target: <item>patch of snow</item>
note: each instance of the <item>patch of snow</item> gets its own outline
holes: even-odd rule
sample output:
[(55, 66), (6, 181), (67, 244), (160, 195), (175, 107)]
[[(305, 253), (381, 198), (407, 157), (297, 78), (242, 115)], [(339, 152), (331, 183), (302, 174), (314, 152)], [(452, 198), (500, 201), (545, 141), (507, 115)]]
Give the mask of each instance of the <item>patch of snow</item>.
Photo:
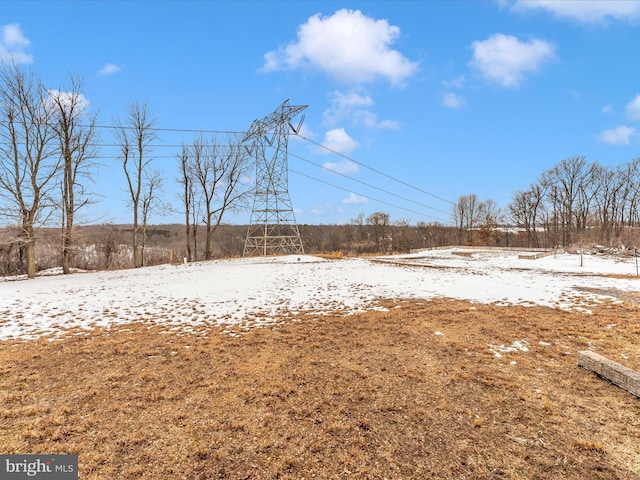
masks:
[(453, 254), (453, 249), (425, 251), (408, 255), (328, 260), (309, 255), (243, 258), (174, 265), (165, 265), (126, 270), (79, 273), (63, 276), (57, 270), (30, 280), (0, 278), (0, 340), (62, 334), (67, 330), (121, 325), (136, 321), (163, 325), (176, 331), (204, 334), (208, 326), (236, 327), (235, 332), (262, 325), (269, 325), (293, 315), (349, 314), (373, 309), (386, 310), (378, 303), (379, 299), (414, 299), (453, 298), (480, 304), (543, 306), (586, 311), (599, 297), (580, 288), (599, 289), (638, 290), (634, 265), (605, 258), (584, 256), (582, 268), (576, 255), (559, 254), (535, 260), (518, 259), (518, 252), (492, 252), (474, 250), (472, 258)]
[(497, 358), (501, 358), (503, 353), (508, 353), (520, 351), (525, 352), (529, 351), (527, 346), (528, 342), (524, 340), (515, 341), (509, 346), (488, 344), (490, 350)]

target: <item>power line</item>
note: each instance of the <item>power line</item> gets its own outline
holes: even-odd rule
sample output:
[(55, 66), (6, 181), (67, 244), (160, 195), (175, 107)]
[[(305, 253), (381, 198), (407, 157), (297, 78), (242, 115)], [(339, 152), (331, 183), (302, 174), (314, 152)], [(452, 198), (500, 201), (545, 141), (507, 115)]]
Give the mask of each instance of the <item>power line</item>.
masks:
[[(295, 135), (304, 140), (356, 164), (396, 182), (406, 186), (412, 189), (453, 206), (455, 203), (441, 197), (425, 190), (415, 186), (375, 168), (369, 166), (362, 162), (358, 161), (327, 146), (306, 137), (297, 131)], [(158, 127), (152, 127), (147, 130), (158, 131), (178, 132), (199, 133), (211, 133), (220, 134), (218, 133), (245, 135), (246, 131), (213, 130), (193, 129), (162, 128)], [(94, 128), (115, 129), (134, 129), (134, 127), (119, 126), (113, 125), (94, 125)], [(440, 212), (440, 210), (427, 206), (427, 208), (431, 208)], [(177, 145), (176, 148), (179, 148), (183, 145)]]
[[(246, 134), (246, 131), (218, 130), (196, 129), (183, 129), (175, 128), (153, 127), (149, 127), (144, 130), (161, 132), (162, 131), (171, 132), (194, 133), (204, 133), (227, 134), (237, 134), (242, 135)], [(114, 130), (136, 130), (136, 127), (112, 125), (79, 125), (79, 127), (86, 128), (111, 129)]]
[(450, 213), (417, 201), (392, 192), (363, 181), (352, 177), (322, 165), (318, 164), (293, 153), (289, 152), (289, 156), (297, 158), (306, 162), (312, 165), (319, 167), (353, 181), (374, 189), (384, 193), (395, 197), (415, 204), (447, 215)]
[[(182, 147), (190, 148), (194, 145), (185, 143), (183, 144), (150, 144), (145, 147), (152, 148), (184, 148)], [(89, 144), (93, 147), (106, 148), (120, 148), (123, 146), (121, 144), (111, 143), (99, 143), (95, 144)], [(235, 147), (235, 145), (219, 144), (205, 144), (200, 145), (205, 148), (209, 147), (225, 149), (229, 149)]]
[(296, 174), (330, 186), (347, 192), (356, 194), (371, 200), (399, 209), (426, 217), (434, 219), (439, 221), (440, 219), (431, 215), (404, 207), (382, 200), (360, 193), (354, 191), (312, 176), (297, 171), (293, 169), (289, 168), (289, 171)]
[[(306, 141), (375, 173), (412, 189), (453, 206), (454, 203), (409, 183), (368, 165), (320, 143), (310, 139), (299, 133), (294, 134)], [(435, 211), (449, 215), (449, 213), (426, 204), (402, 196), (381, 188), (346, 175), (313, 162), (297, 155), (289, 153), (293, 156), (311, 164), (319, 167), (385, 193)], [(148, 131), (163, 132), (200, 133), (221, 134), (228, 134), (245, 135), (245, 131), (199, 129), (188, 129), (157, 127), (148, 127)], [(79, 125), (80, 127), (113, 130), (134, 130), (135, 127), (112, 125)], [(149, 148), (176, 148), (189, 147), (189, 144), (152, 144)], [(177, 158), (179, 153), (172, 155), (148, 155), (153, 159), (168, 159)], [(118, 148), (119, 144), (100, 143), (93, 146), (103, 148)], [(98, 155), (90, 158), (117, 160), (120, 156), (102, 156)], [(334, 185), (307, 175), (300, 174), (318, 181), (334, 186)], [(427, 215), (407, 209), (405, 210), (427, 216)], [(387, 204), (399, 208), (403, 208), (392, 204)], [(375, 200), (385, 204), (381, 200)]]
[[(144, 129), (148, 131), (163, 132), (161, 131), (170, 132), (195, 133), (233, 134), (245, 135), (247, 131), (224, 130), (202, 129), (184, 129), (178, 128), (156, 127), (147, 127)], [(137, 128), (125, 125), (102, 125), (78, 124), (77, 128), (89, 128), (113, 130), (137, 130)], [(48, 123), (44, 123), (41, 125), (55, 126), (54, 124)], [(6, 125), (7, 121), (0, 121), (0, 125)]]
[[(151, 144), (146, 147), (153, 148), (181, 148), (184, 146), (188, 147), (191, 145), (185, 144)], [(97, 144), (92, 144), (93, 147), (104, 148), (111, 148), (109, 147), (117, 148), (122, 146), (119, 144), (109, 143), (101, 143)]]
[(334, 150), (324, 145), (314, 141), (298, 133), (296, 135), (302, 139), (311, 143), (330, 152), (365, 168), (385, 177), (425, 194), (454, 206), (454, 203), (450, 201), (412, 185), (404, 181), (394, 177), (379, 170), (369, 166), (350, 157)]

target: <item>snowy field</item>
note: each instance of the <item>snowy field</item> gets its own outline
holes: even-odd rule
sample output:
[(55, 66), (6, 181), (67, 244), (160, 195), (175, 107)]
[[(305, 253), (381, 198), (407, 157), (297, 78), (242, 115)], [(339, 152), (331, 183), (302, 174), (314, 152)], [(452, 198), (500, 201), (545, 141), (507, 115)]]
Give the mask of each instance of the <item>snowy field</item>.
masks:
[(211, 261), (174, 266), (166, 265), (139, 269), (58, 275), (43, 275), (33, 280), (18, 278), (0, 278), (0, 340), (36, 338), (41, 335), (54, 334), (138, 321), (156, 322), (176, 331), (196, 332), (210, 325), (251, 327), (275, 322), (294, 314), (350, 313), (379, 307), (376, 300), (410, 298), (427, 299), (439, 297), (508, 305), (540, 305), (567, 309), (576, 308), (586, 309), (600, 298), (584, 289), (637, 291), (640, 286), (633, 257), (625, 261), (586, 255), (581, 260), (579, 255), (557, 254), (534, 260), (517, 258), (522, 252), (495, 252), (447, 249), (431, 250), (409, 255), (329, 260), (303, 255)]

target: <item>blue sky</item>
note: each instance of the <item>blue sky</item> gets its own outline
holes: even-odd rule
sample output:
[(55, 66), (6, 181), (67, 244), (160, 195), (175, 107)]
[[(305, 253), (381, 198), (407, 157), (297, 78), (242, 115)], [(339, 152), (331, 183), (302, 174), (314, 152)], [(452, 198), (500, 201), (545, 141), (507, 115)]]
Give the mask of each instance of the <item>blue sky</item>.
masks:
[[(525, 189), (544, 171), (567, 157), (581, 155), (605, 165), (620, 165), (640, 155), (640, 81), (637, 74), (637, 48), (640, 43), (640, 1), (587, 0), (457, 1), (174, 1), (3, 1), (0, 5), (0, 58), (10, 57), (38, 74), (50, 89), (61, 88), (72, 74), (84, 79), (86, 97), (100, 125), (112, 125), (116, 117), (124, 118), (131, 101), (146, 102), (161, 129), (245, 131), (255, 119), (268, 115), (287, 99), (294, 105), (307, 105), (303, 134), (312, 141), (290, 140), (289, 189), (298, 224), (344, 223), (361, 213), (386, 212), (394, 220), (450, 222), (451, 205), (459, 196), (475, 193), (480, 200), (492, 199), (505, 209), (515, 191)], [(124, 192), (124, 176), (112, 149), (102, 148), (102, 165), (93, 185), (97, 202), (81, 214), (84, 222), (131, 222)], [(178, 209), (176, 145), (192, 142), (195, 132), (163, 131), (152, 153), (154, 166), (163, 171), (165, 199)], [(152, 223), (180, 222), (181, 215), (154, 216)], [(250, 211), (225, 219), (231, 223), (247, 223)], [(113, 142), (110, 131), (102, 130), (102, 144)], [(318, 148), (316, 143), (326, 145), (343, 157)], [(343, 173), (347, 178), (319, 166)]]

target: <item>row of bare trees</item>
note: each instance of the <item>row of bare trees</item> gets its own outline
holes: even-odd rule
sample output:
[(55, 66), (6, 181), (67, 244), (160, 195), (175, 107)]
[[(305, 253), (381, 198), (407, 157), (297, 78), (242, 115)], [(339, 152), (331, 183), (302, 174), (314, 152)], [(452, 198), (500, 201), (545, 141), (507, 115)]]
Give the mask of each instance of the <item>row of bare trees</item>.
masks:
[(514, 225), (521, 230), (525, 241), (518, 242), (521, 246), (538, 247), (568, 246), (578, 243), (598, 243), (608, 247), (624, 245), (634, 248), (640, 239), (636, 238), (640, 225), (640, 157), (617, 167), (605, 166), (595, 162), (588, 162), (584, 156), (575, 156), (563, 160), (550, 169), (543, 172), (527, 190), (515, 192), (506, 210), (501, 210), (493, 200), (480, 201), (475, 194), (461, 196), (452, 206), (452, 220), (458, 232), (458, 244), (496, 245), (507, 232), (507, 225)]
[(474, 244), (489, 245), (497, 244), (500, 238), (500, 234), (498, 230), (499, 224), (504, 220), (502, 212), (495, 201), (488, 199), (484, 201), (479, 201), (476, 194), (473, 194), (460, 196), (457, 202), (452, 205), (452, 219), (458, 233), (457, 243), (461, 245), (470, 245)]
[[(97, 114), (89, 111), (89, 103), (82, 93), (83, 83), (78, 77), (70, 77), (68, 84), (56, 90), (47, 88), (33, 72), (26, 72), (14, 64), (0, 63), (0, 224), (18, 227), (5, 229), (0, 245), (18, 251), (28, 277), (35, 277), (37, 268), (36, 243), (38, 227), (58, 221), (61, 226), (61, 261), (64, 273), (70, 273), (76, 219), (79, 210), (92, 201), (91, 182), (99, 167)], [(250, 158), (241, 146), (241, 139), (230, 135), (224, 144), (215, 137), (208, 140), (198, 137), (177, 155), (180, 173), (179, 181), (184, 187), (183, 205), (185, 210), (187, 255), (190, 261), (197, 250), (197, 225), (204, 224), (206, 229), (204, 257), (211, 258), (211, 237), (227, 212), (245, 207), (249, 191), (248, 187)], [(133, 225), (131, 234), (132, 260), (134, 268), (144, 266), (148, 223), (151, 215), (171, 210), (163, 192), (163, 173), (154, 167), (152, 152), (154, 142), (159, 138), (155, 118), (146, 104), (132, 102), (124, 118), (114, 118), (114, 141), (126, 183), (125, 192), (132, 214)]]
[(528, 190), (516, 192), (507, 210), (513, 222), (525, 230), (530, 246), (570, 245), (582, 241), (594, 241), (606, 246), (631, 245), (636, 239), (630, 235), (640, 224), (640, 157), (616, 167), (602, 165), (596, 162), (588, 162), (584, 156), (574, 156), (561, 161), (551, 169), (544, 171)]
[(32, 278), (36, 273), (35, 243), (37, 226), (45, 223), (55, 212), (59, 212), (62, 220), (62, 263), (64, 271), (68, 273), (73, 226), (76, 212), (88, 202), (84, 183), (89, 177), (91, 160), (96, 139), (94, 119), (86, 110), (87, 102), (81, 92), (82, 82), (72, 76), (68, 88), (59, 90), (46, 89), (39, 79), (11, 64), (0, 64), (0, 201), (3, 207), (2, 214), (18, 227), (17, 241), (24, 256), (27, 275)]
[(212, 259), (212, 236), (220, 225), (225, 213), (241, 210), (246, 207), (251, 192), (249, 185), (251, 163), (249, 155), (242, 146), (242, 140), (238, 135), (230, 134), (226, 137), (226, 143), (213, 136), (208, 141), (201, 136), (196, 137), (190, 145), (183, 145), (182, 150), (178, 157), (180, 172), (178, 180), (182, 187), (182, 201), (185, 217), (185, 248), (187, 261), (191, 261), (196, 258), (197, 246), (197, 229), (199, 224), (205, 224), (205, 237), (204, 260)]
[[(376, 212), (368, 216), (360, 215), (347, 224), (298, 225), (306, 254), (325, 254), (347, 256), (409, 252), (413, 249), (447, 246), (456, 244), (457, 232), (453, 227), (435, 223), (411, 225), (405, 220), (391, 220), (373, 225), (374, 217), (387, 216), (382, 212)], [(129, 268), (133, 265), (132, 228), (131, 223), (119, 225), (107, 224), (75, 225), (74, 233), (74, 247), (71, 252), (71, 262), (74, 267), (84, 270), (96, 270)], [(186, 256), (184, 223), (176, 224), (150, 224), (147, 228), (147, 242), (145, 246), (145, 265), (155, 265), (172, 262), (181, 264)], [(242, 256), (248, 226), (223, 223), (213, 232), (211, 240), (211, 258), (225, 258)], [(39, 270), (45, 270), (60, 266), (60, 228), (38, 228), (38, 239), (36, 250)], [(17, 243), (7, 244), (0, 242), (0, 276), (16, 275), (22, 272), (21, 246)], [(197, 235), (198, 252), (192, 251), (192, 260), (204, 260), (206, 228), (199, 228)]]
[[(406, 219), (392, 220), (388, 212), (376, 211), (367, 216), (363, 213), (352, 219), (349, 225), (323, 226), (312, 227), (304, 225), (300, 227), (305, 249), (322, 252), (333, 251), (340, 251), (347, 254), (383, 254), (395, 252), (405, 253), (415, 249), (427, 248), (454, 244), (456, 241), (453, 228), (434, 222), (429, 224), (422, 222), (412, 225)], [(308, 236), (317, 231), (326, 237), (321, 239), (315, 239)]]

